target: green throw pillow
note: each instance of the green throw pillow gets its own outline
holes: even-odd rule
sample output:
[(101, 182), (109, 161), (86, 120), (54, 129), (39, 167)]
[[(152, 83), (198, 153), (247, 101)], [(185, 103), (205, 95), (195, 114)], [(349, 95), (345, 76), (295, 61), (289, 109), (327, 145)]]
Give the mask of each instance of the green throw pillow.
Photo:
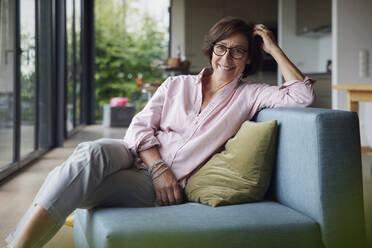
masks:
[(214, 207), (222, 205), (236, 204), (260, 201), (262, 201), (270, 183), (272, 169), (275, 161), (277, 130), (277, 123), (275, 120), (268, 122), (257, 122), (245, 121), (236, 135), (227, 142), (224, 151), (216, 154), (188, 180), (185, 190), (188, 200), (210, 205)]

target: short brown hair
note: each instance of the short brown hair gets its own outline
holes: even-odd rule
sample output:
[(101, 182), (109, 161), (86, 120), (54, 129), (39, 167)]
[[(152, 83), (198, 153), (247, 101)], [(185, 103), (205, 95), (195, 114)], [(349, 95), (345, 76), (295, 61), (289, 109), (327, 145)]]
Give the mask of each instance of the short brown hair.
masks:
[(243, 20), (238, 18), (232, 17), (225, 17), (216, 23), (209, 31), (206, 35), (204, 41), (204, 45), (202, 50), (204, 55), (208, 58), (210, 63), (212, 58), (213, 52), (213, 48), (216, 43), (229, 37), (237, 33), (241, 33), (247, 38), (248, 42), (248, 56), (252, 62), (246, 65), (243, 73), (243, 77), (254, 74), (258, 69), (260, 65), (262, 59), (262, 55), (261, 48), (262, 40), (260, 36), (253, 37), (253, 32), (254, 24), (248, 24)]

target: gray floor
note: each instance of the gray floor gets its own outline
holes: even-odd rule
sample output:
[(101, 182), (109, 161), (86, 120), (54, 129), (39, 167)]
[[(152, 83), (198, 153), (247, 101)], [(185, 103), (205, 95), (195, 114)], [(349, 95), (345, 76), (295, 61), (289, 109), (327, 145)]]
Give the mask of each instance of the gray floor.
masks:
[[(23, 170), (15, 176), (13, 176), (0, 185), (0, 201), (1, 205), (0, 212), (0, 248), (5, 245), (4, 239), (16, 224), (31, 202), (41, 185), (50, 170), (64, 161), (72, 152), (77, 144), (86, 141), (97, 139), (104, 137), (121, 139), (125, 133), (126, 128), (103, 128), (100, 126), (86, 126), (70, 139), (65, 142), (63, 148), (58, 148), (51, 151), (34, 163)], [(48, 248), (62, 248), (73, 247), (73, 232), (71, 227), (63, 227), (51, 241), (45, 246)]]
[[(31, 166), (27, 167), (15, 176), (10, 178), (0, 185), (0, 201), (1, 205), (0, 212), (0, 247), (5, 245), (4, 239), (15, 225), (30, 203), (49, 171), (66, 159), (73, 150), (75, 146), (81, 142), (105, 137), (114, 138), (122, 138), (126, 130), (122, 128), (105, 128), (97, 125), (95, 126), (88, 126), (83, 128), (70, 139), (66, 141), (63, 148), (58, 148), (51, 151), (41, 158)], [(366, 222), (367, 230), (370, 241), (372, 241), (372, 153), (363, 155), (363, 173), (364, 197), (366, 213)], [(47, 244), (46, 248), (62, 248), (73, 247), (73, 232), (71, 227), (63, 227), (53, 239)]]

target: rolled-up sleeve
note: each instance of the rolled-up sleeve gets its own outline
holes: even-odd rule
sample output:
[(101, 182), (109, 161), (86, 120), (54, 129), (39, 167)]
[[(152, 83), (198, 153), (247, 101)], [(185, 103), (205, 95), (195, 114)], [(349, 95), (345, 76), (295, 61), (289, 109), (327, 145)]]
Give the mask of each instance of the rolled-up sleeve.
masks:
[(171, 78), (167, 78), (157, 90), (153, 96), (142, 111), (135, 115), (125, 135), (124, 140), (131, 152), (135, 155), (139, 152), (150, 148), (154, 146), (161, 145), (155, 135), (157, 130), (159, 129), (163, 107), (167, 92), (169, 82)]
[(272, 86), (265, 84), (259, 84), (256, 89), (254, 93), (255, 105), (255, 109), (258, 110), (265, 108), (284, 107), (306, 107), (312, 104), (315, 98), (314, 91), (312, 85), (315, 81), (308, 77), (305, 77), (304, 81), (297, 80), (293, 80), (286, 82), (281, 86)]

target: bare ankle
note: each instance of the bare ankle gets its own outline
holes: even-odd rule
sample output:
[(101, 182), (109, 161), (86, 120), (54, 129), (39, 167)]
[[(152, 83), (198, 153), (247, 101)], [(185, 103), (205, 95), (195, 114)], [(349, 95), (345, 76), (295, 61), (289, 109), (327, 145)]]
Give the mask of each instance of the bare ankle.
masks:
[(55, 227), (56, 223), (55, 219), (43, 208), (41, 206), (37, 205), (35, 208), (28, 221), (23, 227), (12, 242), (10, 243), (10, 247), (23, 248), (27, 248), (35, 246), (49, 231)]
[(21, 248), (23, 247), (19, 245), (15, 242), (14, 241), (14, 240), (6, 246), (4, 247), (7, 248)]
[(21, 248), (30, 247), (24, 242), (22, 241), (24, 240), (17, 238), (16, 237), (13, 241), (8, 244), (9, 245), (5, 247), (8, 248)]

